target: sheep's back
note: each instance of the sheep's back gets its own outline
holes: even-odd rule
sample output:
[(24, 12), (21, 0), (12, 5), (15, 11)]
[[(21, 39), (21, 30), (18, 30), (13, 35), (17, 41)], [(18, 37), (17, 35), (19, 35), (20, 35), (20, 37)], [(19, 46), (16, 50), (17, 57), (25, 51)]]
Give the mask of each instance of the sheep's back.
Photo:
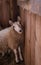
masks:
[(8, 46), (7, 42), (8, 43), (6, 39), (7, 38), (0, 38), (0, 52), (6, 52)]
[(2, 37), (6, 36), (9, 31), (10, 27), (5, 29), (4, 29), (0, 31), (0, 37)]
[(0, 32), (0, 52), (2, 52), (6, 51), (8, 46), (6, 45), (8, 44), (7, 39), (7, 35), (9, 31), (9, 28), (5, 29), (1, 31)]

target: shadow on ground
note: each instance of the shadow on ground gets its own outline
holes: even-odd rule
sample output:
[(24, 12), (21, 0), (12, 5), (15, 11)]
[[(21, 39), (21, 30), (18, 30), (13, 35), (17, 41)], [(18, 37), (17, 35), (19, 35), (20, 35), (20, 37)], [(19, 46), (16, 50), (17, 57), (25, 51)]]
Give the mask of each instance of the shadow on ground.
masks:
[(10, 55), (9, 53), (5, 53), (5, 54), (2, 58), (0, 55), (0, 65), (25, 65), (23, 60), (23, 62), (18, 62), (20, 63), (16, 64), (14, 54), (11, 50)]

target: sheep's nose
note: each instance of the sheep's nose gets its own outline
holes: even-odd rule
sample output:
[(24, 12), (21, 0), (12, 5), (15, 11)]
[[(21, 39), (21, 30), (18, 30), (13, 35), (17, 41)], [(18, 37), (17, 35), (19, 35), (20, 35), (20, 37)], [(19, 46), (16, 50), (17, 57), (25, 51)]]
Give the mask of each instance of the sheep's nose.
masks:
[(19, 31), (22, 32), (22, 30)]

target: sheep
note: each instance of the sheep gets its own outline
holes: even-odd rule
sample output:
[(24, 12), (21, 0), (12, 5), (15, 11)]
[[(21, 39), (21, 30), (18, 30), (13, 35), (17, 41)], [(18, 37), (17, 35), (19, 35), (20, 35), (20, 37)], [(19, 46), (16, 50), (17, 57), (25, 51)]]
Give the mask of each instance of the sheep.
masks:
[(20, 21), (20, 20), (19, 16), (17, 22), (15, 22), (13, 23), (10, 19), (9, 24), (12, 26), (1, 31), (0, 32), (0, 54), (1, 52), (3, 57), (4, 55), (4, 54), (7, 50), (8, 48), (12, 49), (15, 55), (15, 60), (17, 64), (19, 61), (17, 53), (17, 49), (18, 47), (19, 56), (21, 61), (23, 61), (23, 58), (22, 58), (20, 46), (18, 46), (20, 42), (22, 43), (24, 39), (23, 36), (23, 30), (22, 26), (19, 21)]

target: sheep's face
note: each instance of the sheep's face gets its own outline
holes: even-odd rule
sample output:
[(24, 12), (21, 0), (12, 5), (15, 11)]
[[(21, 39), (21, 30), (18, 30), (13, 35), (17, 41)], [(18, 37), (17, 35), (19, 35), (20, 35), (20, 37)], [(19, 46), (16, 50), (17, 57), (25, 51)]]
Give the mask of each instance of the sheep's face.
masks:
[(24, 31), (23, 30), (21, 24), (19, 22), (15, 22), (14, 24), (13, 22), (13, 29), (16, 29), (14, 30), (20, 34)]
[(12, 23), (10, 22), (12, 21), (8, 21), (12, 24), (13, 31), (14, 30), (20, 34), (23, 32), (22, 26), (20, 22), (19, 21)]

